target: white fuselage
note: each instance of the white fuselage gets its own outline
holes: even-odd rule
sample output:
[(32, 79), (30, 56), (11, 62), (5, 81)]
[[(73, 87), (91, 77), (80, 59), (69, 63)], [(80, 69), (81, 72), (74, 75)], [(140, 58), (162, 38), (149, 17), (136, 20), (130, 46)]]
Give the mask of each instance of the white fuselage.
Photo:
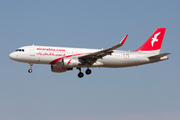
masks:
[[(16, 51), (10, 54), (10, 58), (16, 61), (21, 62), (35, 64), (42, 64), (61, 65), (62, 63), (62, 58), (66, 58), (67, 57), (73, 59), (78, 60), (78, 57), (84, 55), (92, 53), (98, 51), (100, 51), (100, 49), (96, 49), (76, 48), (60, 47), (40, 46), (36, 46), (32, 45), (34, 46), (25, 46), (20, 48)], [(140, 52), (136, 51), (137, 52), (126, 51), (122, 51), (114, 50), (114, 52), (110, 55), (108, 55), (102, 58), (103, 59), (99, 59), (92, 65), (88, 67), (103, 67), (114, 68), (127, 67), (134, 66), (151, 63), (160, 61), (168, 59), (168, 57), (166, 56), (156, 59), (151, 59), (147, 57), (154, 55), (153, 53)], [(75, 67), (86, 67), (83, 65), (79, 65)]]

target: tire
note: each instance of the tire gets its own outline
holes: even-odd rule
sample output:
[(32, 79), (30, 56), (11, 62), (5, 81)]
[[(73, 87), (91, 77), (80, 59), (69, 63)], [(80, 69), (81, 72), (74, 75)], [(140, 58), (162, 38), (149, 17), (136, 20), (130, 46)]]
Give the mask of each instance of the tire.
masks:
[(89, 69), (87, 69), (86, 72), (87, 75), (91, 74), (92, 71)]
[(32, 69), (29, 69), (28, 72), (31, 73), (32, 71)]
[(78, 75), (79, 78), (82, 78), (84, 75), (81, 71)]

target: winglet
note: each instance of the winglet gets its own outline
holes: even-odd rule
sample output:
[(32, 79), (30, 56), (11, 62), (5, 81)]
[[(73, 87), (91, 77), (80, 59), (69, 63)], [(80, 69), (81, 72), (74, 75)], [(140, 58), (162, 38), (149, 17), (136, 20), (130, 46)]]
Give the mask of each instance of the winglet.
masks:
[(127, 34), (122, 40), (120, 43), (122, 45), (125, 43), (126, 39), (128, 36)]

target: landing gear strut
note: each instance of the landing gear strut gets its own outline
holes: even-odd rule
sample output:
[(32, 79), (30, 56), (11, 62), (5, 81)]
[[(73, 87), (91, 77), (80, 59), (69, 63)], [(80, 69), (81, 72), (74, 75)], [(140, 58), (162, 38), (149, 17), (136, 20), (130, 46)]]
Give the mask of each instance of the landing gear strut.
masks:
[(87, 68), (88, 69), (84, 72), (88, 75), (91, 74), (91, 70), (89, 68), (89, 64), (87, 63), (85, 65)]
[(30, 69), (28, 71), (30, 74), (32, 72), (32, 68), (33, 64), (29, 63), (30, 65)]
[(85, 75), (81, 72), (81, 68), (76, 68), (79, 70), (78, 77), (81, 78)]

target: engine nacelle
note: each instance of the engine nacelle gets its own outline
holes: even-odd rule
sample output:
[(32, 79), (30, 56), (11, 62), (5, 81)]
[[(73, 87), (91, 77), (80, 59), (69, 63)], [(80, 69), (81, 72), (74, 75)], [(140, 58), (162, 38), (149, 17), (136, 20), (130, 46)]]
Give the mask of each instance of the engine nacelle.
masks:
[(63, 58), (62, 60), (62, 64), (64, 68), (69, 68), (76, 67), (81, 63), (77, 60), (79, 59), (77, 59)]
[(62, 73), (60, 72), (65, 72), (69, 70), (73, 70), (73, 68), (66, 68), (62, 67), (59, 65), (51, 65), (51, 71), (53, 72)]

